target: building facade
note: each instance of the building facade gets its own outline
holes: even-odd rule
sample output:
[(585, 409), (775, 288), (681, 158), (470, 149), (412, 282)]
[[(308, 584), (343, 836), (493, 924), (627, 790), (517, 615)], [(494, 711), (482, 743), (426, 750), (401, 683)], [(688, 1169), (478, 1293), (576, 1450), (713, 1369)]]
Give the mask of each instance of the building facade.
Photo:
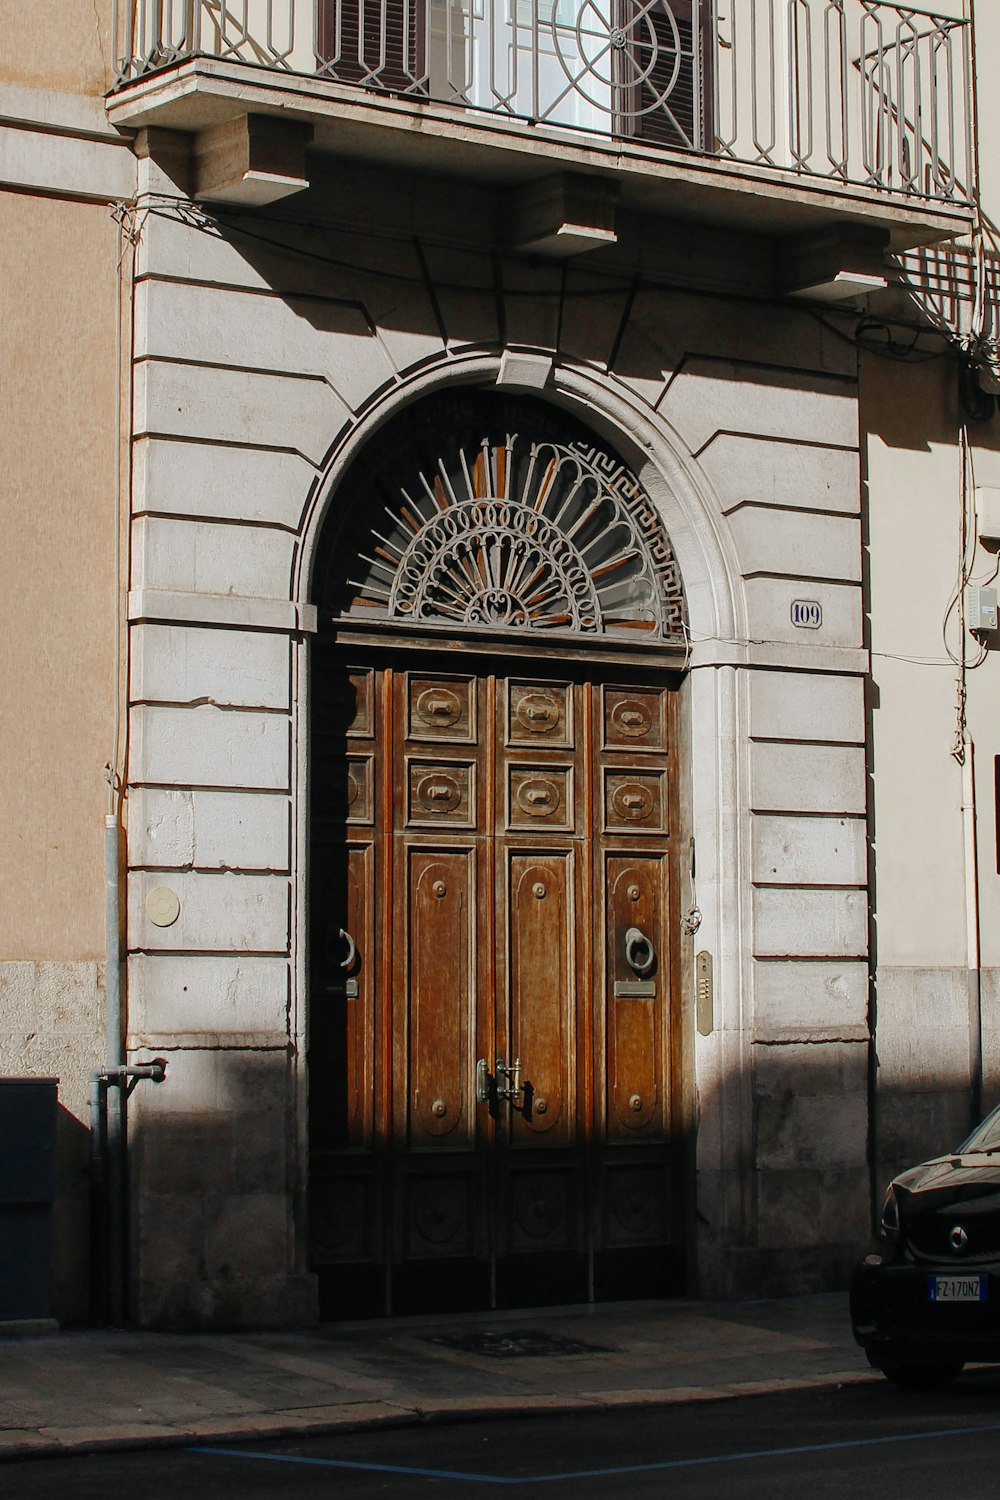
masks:
[[(974, 82), (1000, 53), (1000, 21), (956, 1), (935, 14), (881, 0), (657, 0), (655, 7), (224, 0), (187, 4), (71, 6), (58, 28), (8, 7), (1, 124), (9, 528), (5, 812), (10, 879), (0, 974), (3, 1073), (61, 1078), (53, 1258), (57, 1317), (84, 1320), (110, 1305), (149, 1326), (277, 1325), (347, 1314), (671, 1294), (764, 1295), (841, 1285), (888, 1173), (956, 1142), (998, 1091), (998, 723), (989, 596), (1000, 539), (992, 164), (984, 151), (996, 105)], [(92, 1166), (88, 1092), (108, 1109), (109, 1141)], [(113, 1070), (166, 1062), (123, 1102)]]

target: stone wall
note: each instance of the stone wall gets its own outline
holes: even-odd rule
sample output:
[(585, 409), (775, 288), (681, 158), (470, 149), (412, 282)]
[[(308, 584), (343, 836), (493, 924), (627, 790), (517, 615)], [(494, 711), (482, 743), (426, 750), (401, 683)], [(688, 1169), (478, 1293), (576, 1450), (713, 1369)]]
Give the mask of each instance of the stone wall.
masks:
[[(471, 183), (457, 212), (454, 186), (371, 180), (355, 194), (337, 190), (322, 181), (280, 214), (186, 216), (163, 205), (143, 220), (137, 259), (129, 831), (130, 1046), (170, 1056), (169, 1086), (136, 1098), (133, 1114), (139, 1303), (144, 1320), (168, 1323), (304, 1315), (302, 1102), (305, 1097), (302, 887), (304, 669), (311, 551), (341, 471), (381, 416), (447, 380), (524, 381), (610, 436), (661, 509), (684, 572), (692, 627), (688, 762), (702, 927), (688, 948), (713, 952), (717, 987), (714, 1031), (697, 1039), (689, 1090), (697, 1092), (701, 1289), (751, 1291), (765, 1263), (809, 1286), (841, 1276), (866, 1224), (866, 815), (856, 369), (853, 350), (809, 315), (757, 301), (767, 261), (753, 240), (740, 258), (710, 234), (684, 248), (688, 292), (660, 285), (650, 228), (632, 224), (624, 271), (595, 255), (565, 268), (490, 258), (497, 202)], [(166, 929), (149, 922), (144, 898), (164, 884), (180, 898), (180, 918)], [(802, 594), (822, 604), (821, 630), (795, 629), (789, 605)], [(804, 1217), (795, 1191), (804, 1170), (827, 1209)], [(842, 1123), (835, 1153), (823, 1160), (821, 1119), (833, 1111)], [(242, 1233), (258, 1214), (266, 1234)]]

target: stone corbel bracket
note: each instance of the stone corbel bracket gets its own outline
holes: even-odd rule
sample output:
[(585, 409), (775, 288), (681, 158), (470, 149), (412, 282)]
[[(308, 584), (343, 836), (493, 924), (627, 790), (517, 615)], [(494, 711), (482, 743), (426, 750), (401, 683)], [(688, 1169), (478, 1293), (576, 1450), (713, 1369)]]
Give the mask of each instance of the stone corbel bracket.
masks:
[(885, 289), (888, 285), (884, 264), (891, 237), (889, 231), (858, 226), (849, 226), (818, 235), (799, 236), (783, 242), (779, 249), (776, 271), (777, 289), (784, 295), (834, 302)]
[(616, 243), (615, 212), (621, 186), (617, 181), (574, 173), (561, 173), (532, 183), (511, 193), (508, 201), (507, 244), (511, 250), (555, 258), (562, 258)]
[(265, 206), (309, 187), (306, 164), (306, 151), (313, 138), (313, 125), (304, 122), (248, 113), (202, 131), (195, 138), (193, 154), (193, 198), (207, 201), (252, 206)]

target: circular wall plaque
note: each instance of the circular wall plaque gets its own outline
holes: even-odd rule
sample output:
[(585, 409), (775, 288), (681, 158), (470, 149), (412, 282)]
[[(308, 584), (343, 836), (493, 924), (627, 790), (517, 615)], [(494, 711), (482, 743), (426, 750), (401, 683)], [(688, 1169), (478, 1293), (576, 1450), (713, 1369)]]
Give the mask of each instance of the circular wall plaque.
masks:
[(175, 892), (167, 887), (163, 886), (151, 889), (147, 894), (145, 900), (146, 913), (150, 921), (158, 927), (168, 927), (176, 921), (180, 913), (180, 901)]

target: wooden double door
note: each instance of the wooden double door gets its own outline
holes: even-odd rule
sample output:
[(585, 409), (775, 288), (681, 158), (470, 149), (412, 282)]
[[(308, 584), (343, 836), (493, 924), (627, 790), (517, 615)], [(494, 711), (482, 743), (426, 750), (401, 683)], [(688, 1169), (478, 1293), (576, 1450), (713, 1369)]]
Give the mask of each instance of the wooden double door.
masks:
[(427, 656), (394, 667), (318, 644), (312, 682), (310, 1121), (310, 1244), (325, 1316), (566, 1302), (664, 1293), (681, 1287), (682, 1253), (677, 1076), (674, 695), (669, 689), (581, 671), (547, 676)]

